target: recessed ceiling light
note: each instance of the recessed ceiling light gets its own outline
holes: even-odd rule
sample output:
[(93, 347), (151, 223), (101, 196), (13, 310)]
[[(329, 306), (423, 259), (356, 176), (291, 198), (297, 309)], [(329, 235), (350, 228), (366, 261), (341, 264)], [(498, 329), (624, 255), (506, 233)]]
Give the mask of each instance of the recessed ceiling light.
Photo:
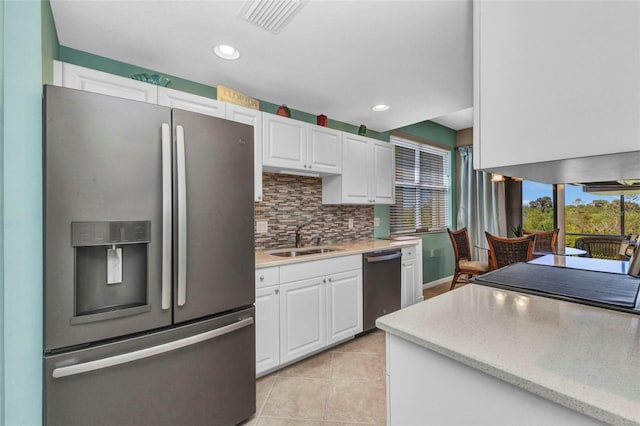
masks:
[(389, 109), (390, 107), (389, 105), (383, 104), (378, 104), (373, 106), (372, 105), (371, 109), (376, 112), (384, 111)]
[(229, 60), (234, 60), (239, 59), (240, 55), (239, 51), (232, 46), (228, 45), (221, 44), (214, 47), (214, 53), (221, 58)]

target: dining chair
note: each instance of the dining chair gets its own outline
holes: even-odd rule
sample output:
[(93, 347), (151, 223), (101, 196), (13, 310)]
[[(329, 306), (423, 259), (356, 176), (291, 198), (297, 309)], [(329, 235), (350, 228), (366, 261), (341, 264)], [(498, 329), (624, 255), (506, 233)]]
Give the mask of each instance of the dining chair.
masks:
[(557, 227), (556, 229), (549, 231), (532, 231), (524, 230), (522, 235), (526, 235), (535, 234), (534, 256), (538, 255), (539, 256), (546, 254), (557, 254), (557, 241), (559, 230)]
[(454, 289), (461, 275), (466, 275), (468, 278), (488, 271), (488, 264), (485, 262), (471, 260), (471, 248), (467, 229), (466, 227), (456, 231), (447, 228), (448, 233), (452, 243), (455, 261), (455, 269), (453, 279), (450, 286), (450, 290)]
[(623, 253), (629, 244), (629, 241), (622, 237), (612, 236), (604, 236), (602, 237), (582, 237), (577, 239), (575, 243), (576, 247), (581, 246), (587, 251), (587, 257), (602, 259), (622, 260), (626, 259)]
[(485, 231), (486, 236), (489, 247), (489, 270), (494, 270), (518, 262), (526, 262), (533, 259), (533, 250), (536, 238), (536, 234), (530, 234), (522, 237), (510, 238), (499, 237), (491, 234)]

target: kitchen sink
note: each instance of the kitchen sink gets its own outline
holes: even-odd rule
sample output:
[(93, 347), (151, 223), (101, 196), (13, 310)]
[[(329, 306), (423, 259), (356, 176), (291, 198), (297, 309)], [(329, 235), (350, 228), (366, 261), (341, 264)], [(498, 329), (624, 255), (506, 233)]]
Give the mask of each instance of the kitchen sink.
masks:
[(302, 248), (283, 250), (278, 250), (267, 252), (268, 254), (281, 257), (294, 257), (306, 255), (327, 253), (341, 250), (340, 249), (332, 248), (319, 248)]

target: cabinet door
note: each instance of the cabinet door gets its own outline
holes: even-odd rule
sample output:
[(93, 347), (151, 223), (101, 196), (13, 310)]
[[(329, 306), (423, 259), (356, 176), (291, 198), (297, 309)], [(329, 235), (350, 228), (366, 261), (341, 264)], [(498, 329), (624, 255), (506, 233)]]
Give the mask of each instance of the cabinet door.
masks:
[(157, 104), (157, 86), (129, 78), (119, 76), (71, 64), (54, 61), (54, 85), (76, 89), (143, 102)]
[(327, 277), (327, 308), (328, 330), (328, 345), (340, 341), (355, 335), (363, 330), (363, 318), (362, 303), (363, 299), (362, 286), (362, 270), (355, 270), (342, 273), (334, 274)]
[(261, 111), (233, 104), (226, 104), (226, 118), (230, 120), (254, 126), (254, 190), (255, 192), (254, 201), (262, 201), (262, 113)]
[(385, 142), (371, 141), (372, 166), (371, 175), (371, 194), (372, 202), (378, 204), (395, 204), (395, 188), (394, 184), (395, 172), (395, 158), (393, 145)]
[(369, 163), (370, 159), (368, 138), (345, 134), (343, 140), (343, 160), (342, 187), (342, 203), (369, 204), (371, 199), (369, 189), (370, 167)]
[(335, 130), (320, 126), (312, 125), (308, 125), (307, 152), (307, 168), (320, 173), (339, 174), (342, 170), (342, 140), (340, 131)]
[(416, 259), (415, 262), (415, 280), (414, 285), (415, 303), (418, 303), (424, 300), (423, 289), (423, 268), (422, 245), (422, 240), (419, 240), (415, 248), (416, 253), (415, 254)]
[(322, 282), (323, 278), (319, 277), (280, 285), (280, 355), (282, 364), (294, 360), (326, 346), (326, 302), (325, 288)]
[(280, 116), (265, 113), (263, 116), (263, 166), (279, 169), (285, 168), (296, 170), (306, 169), (305, 159), (306, 154), (305, 150), (306, 140), (305, 127), (303, 122)]
[(225, 118), (225, 103), (213, 99), (159, 86), (158, 91), (158, 104), (170, 107), (221, 118)]
[(256, 289), (255, 312), (256, 358), (256, 374), (260, 374), (273, 368), (279, 365), (279, 305), (279, 286), (273, 286), (269, 287)]
[(416, 262), (415, 258), (410, 260), (403, 260), (402, 263), (401, 275), (402, 293), (402, 303), (401, 307), (404, 308), (411, 305), (415, 304), (415, 292), (416, 270)]

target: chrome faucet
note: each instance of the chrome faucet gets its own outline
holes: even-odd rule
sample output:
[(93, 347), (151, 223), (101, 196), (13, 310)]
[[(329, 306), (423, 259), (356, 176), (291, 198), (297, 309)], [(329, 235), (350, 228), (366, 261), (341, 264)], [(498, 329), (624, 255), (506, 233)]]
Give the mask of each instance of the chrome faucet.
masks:
[(298, 248), (302, 247), (302, 233), (301, 231), (304, 225), (301, 225), (297, 227), (295, 233), (295, 247)]

